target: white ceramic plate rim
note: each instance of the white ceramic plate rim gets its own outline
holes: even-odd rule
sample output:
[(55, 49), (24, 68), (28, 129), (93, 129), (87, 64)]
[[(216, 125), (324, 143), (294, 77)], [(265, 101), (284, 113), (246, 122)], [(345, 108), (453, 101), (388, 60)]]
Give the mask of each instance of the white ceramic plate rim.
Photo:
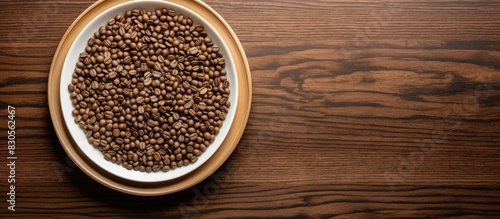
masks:
[[(60, 97), (62, 112), (67, 128), (74, 141), (82, 152), (97, 165), (106, 171), (121, 178), (133, 181), (142, 182), (158, 182), (170, 180), (186, 175), (202, 165), (215, 153), (225, 139), (234, 120), (238, 99), (238, 84), (236, 69), (233, 58), (228, 48), (221, 37), (209, 22), (204, 19), (198, 14), (187, 8), (177, 4), (170, 2), (158, 0), (136, 0), (117, 5), (106, 10), (91, 21), (78, 35), (69, 50), (63, 65), (60, 84)], [(222, 53), (226, 61), (227, 78), (230, 83), (231, 94), (229, 98), (231, 106), (221, 129), (214, 141), (198, 159), (196, 163), (174, 169), (165, 173), (161, 172), (149, 173), (126, 169), (120, 165), (105, 160), (102, 153), (89, 143), (82, 129), (75, 123), (72, 114), (73, 107), (71, 103), (70, 94), (67, 88), (71, 81), (73, 72), (80, 53), (84, 51), (88, 39), (93, 37), (93, 33), (101, 26), (105, 25), (109, 19), (113, 18), (116, 14), (123, 14), (126, 10), (130, 10), (136, 8), (152, 10), (164, 7), (174, 9), (179, 13), (191, 18), (195, 24), (202, 24), (215, 44), (219, 46)]]

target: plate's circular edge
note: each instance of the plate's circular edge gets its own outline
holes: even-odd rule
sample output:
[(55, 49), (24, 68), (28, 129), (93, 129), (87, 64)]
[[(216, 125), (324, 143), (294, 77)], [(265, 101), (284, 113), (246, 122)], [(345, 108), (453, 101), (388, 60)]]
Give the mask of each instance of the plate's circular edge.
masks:
[[(234, 64), (233, 58), (222, 38), (214, 27), (198, 14), (186, 7), (168, 1), (160, 0), (141, 0), (139, 1), (130, 1), (118, 4), (108, 8), (103, 12), (96, 15), (77, 35), (75, 40), (71, 41), (71, 45), (62, 68), (60, 87), (60, 100), (65, 126), (68, 130), (70, 136), (79, 148), (82, 153), (100, 167), (108, 172), (125, 179), (138, 182), (150, 183), (168, 181), (185, 175), (204, 164), (217, 150), (225, 139), (234, 120), (234, 116), (238, 103), (238, 92), (236, 68)], [(72, 106), (67, 89), (67, 84), (70, 83), (72, 71), (76, 62), (75, 55), (83, 50), (85, 45), (84, 41), (93, 36), (93, 32), (101, 25), (110, 18), (120, 13), (124, 13), (126, 9), (139, 8), (141, 7), (152, 9), (163, 7), (169, 8), (172, 7), (187, 16), (195, 20), (196, 23), (203, 24), (216, 44), (220, 46), (223, 54), (226, 54), (226, 71), (231, 73), (227, 75), (231, 83), (231, 95), (229, 99), (231, 102), (231, 106), (228, 112), (223, 126), (212, 143), (198, 160), (195, 164), (169, 171), (169, 174), (155, 173), (148, 173), (128, 170), (118, 165), (105, 160), (101, 153), (88, 143), (85, 134), (74, 120), (74, 116), (71, 114)], [(75, 50), (74, 47), (82, 47)], [(90, 28), (89, 25), (95, 26)]]
[[(234, 58), (238, 76), (238, 81), (240, 85), (238, 98), (241, 104), (238, 104), (236, 111), (236, 117), (228, 134), (228, 138), (224, 141), (219, 149), (213, 156), (214, 159), (210, 159), (201, 167), (187, 175), (178, 179), (167, 182), (157, 183), (136, 183), (114, 177), (102, 172), (91, 163), (79, 154), (67, 131), (62, 118), (61, 106), (59, 99), (61, 68), (70, 46), (67, 42), (67, 39), (77, 26), (86, 26), (82, 22), (83, 18), (89, 21), (94, 17), (88, 14), (92, 12), (95, 15), (115, 5), (129, 1), (127, 0), (110, 1), (104, 0), (100, 0), (93, 4), (78, 16), (68, 29), (62, 38), (57, 48), (49, 71), (48, 90), (48, 100), (51, 119), (58, 138), (67, 154), (83, 172), (100, 183), (108, 187), (128, 194), (150, 196), (167, 194), (182, 190), (192, 186), (200, 182), (208, 177), (214, 172), (226, 161), (237, 145), (245, 129), (249, 116), (252, 98), (252, 85), (249, 64), (242, 46), (235, 33), (223, 18), (214, 10), (205, 3), (199, 0), (186, 1), (178, 0), (172, 0), (168, 1), (190, 8), (194, 11), (205, 10), (211, 18), (207, 19), (212, 25), (222, 27), (225, 34), (220, 33), (223, 39), (231, 41), (230, 51)], [(148, 187), (140, 187), (139, 185), (148, 184)], [(61, 59), (61, 51), (65, 54)], [(198, 6), (198, 10), (193, 9)], [(72, 40), (76, 37), (75, 33)], [(203, 16), (207, 14), (199, 14)]]

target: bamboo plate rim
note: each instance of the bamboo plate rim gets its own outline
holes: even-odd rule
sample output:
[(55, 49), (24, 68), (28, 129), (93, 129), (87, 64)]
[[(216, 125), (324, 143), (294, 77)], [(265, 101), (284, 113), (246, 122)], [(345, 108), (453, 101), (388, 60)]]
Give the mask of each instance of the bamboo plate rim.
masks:
[(179, 5), (187, 8), (201, 16), (215, 28), (225, 42), (234, 60), (238, 83), (238, 102), (235, 117), (228, 134), (221, 145), (211, 158), (198, 168), (183, 176), (172, 180), (151, 183), (130, 181), (116, 176), (102, 169), (82, 153), (72, 138), (66, 127), (62, 114), (60, 98), (60, 82), (63, 65), (69, 50), (74, 41), (82, 29), (96, 16), (110, 8), (123, 3), (130, 2), (130, 0), (99, 0), (84, 11), (70, 26), (61, 40), (56, 51), (49, 71), (48, 90), (48, 100), (51, 119), (58, 138), (63, 148), (76, 165), (89, 176), (103, 185), (121, 192), (135, 195), (150, 196), (170, 194), (190, 187), (200, 182), (208, 177), (224, 163), (237, 146), (246, 126), (250, 112), (252, 96), (252, 88), (249, 64), (242, 46), (235, 33), (223, 18), (205, 3), (200, 0), (161, 0)]

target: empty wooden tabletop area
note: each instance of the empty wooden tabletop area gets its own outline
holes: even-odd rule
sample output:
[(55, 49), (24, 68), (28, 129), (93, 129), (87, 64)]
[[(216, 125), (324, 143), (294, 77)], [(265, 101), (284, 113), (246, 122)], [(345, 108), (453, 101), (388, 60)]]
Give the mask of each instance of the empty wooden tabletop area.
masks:
[[(86, 0), (0, 1), (0, 218), (312, 218), (500, 218), (500, 1), (448, 0), (384, 0), (378, 1), (337, 0), (203, 0), (227, 21), (238, 37), (247, 55), (252, 81), (252, 103), (248, 122), (239, 144), (224, 164), (211, 176), (194, 186), (172, 194), (152, 197), (125, 194), (106, 187), (87, 175), (74, 164), (60, 143), (51, 120), (47, 92), (50, 66), (59, 43), (72, 22), (95, 1)], [(9, 106), (15, 107), (15, 173), (13, 177), (9, 144)], [(15, 212), (10, 207), (11, 185), (15, 185)]]

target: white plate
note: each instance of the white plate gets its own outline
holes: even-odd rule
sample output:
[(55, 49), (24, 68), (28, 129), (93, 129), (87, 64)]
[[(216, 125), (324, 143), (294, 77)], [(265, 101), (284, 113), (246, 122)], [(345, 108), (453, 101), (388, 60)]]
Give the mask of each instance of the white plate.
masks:
[[(139, 182), (158, 182), (170, 180), (180, 177), (189, 173), (199, 167), (209, 159), (217, 150), (225, 139), (234, 120), (236, 109), (238, 102), (238, 83), (235, 65), (228, 48), (220, 36), (212, 25), (199, 15), (188, 9), (182, 6), (169, 2), (157, 0), (141, 0), (120, 4), (107, 10), (92, 20), (78, 35), (71, 47), (65, 60), (62, 70), (60, 85), (60, 98), (63, 116), (67, 127), (73, 139), (83, 153), (96, 164), (108, 172), (124, 179)], [(165, 172), (155, 172), (149, 173), (132, 170), (128, 170), (120, 165), (105, 160), (103, 154), (99, 150), (89, 143), (82, 129), (74, 122), (74, 118), (72, 114), (73, 107), (71, 101), (69, 92), (67, 88), (71, 81), (74, 70), (80, 53), (83, 52), (87, 44), (88, 39), (93, 37), (94, 32), (98, 31), (99, 27), (106, 25), (107, 21), (119, 14), (122, 15), (127, 11), (135, 8), (150, 10), (162, 8), (174, 9), (176, 12), (192, 19), (194, 23), (203, 25), (208, 34), (216, 45), (220, 46), (220, 50), (226, 60), (227, 79), (230, 83), (230, 87), (231, 93), (229, 97), (231, 105), (219, 133), (215, 138), (213, 142), (202, 155), (200, 155), (197, 162)]]

